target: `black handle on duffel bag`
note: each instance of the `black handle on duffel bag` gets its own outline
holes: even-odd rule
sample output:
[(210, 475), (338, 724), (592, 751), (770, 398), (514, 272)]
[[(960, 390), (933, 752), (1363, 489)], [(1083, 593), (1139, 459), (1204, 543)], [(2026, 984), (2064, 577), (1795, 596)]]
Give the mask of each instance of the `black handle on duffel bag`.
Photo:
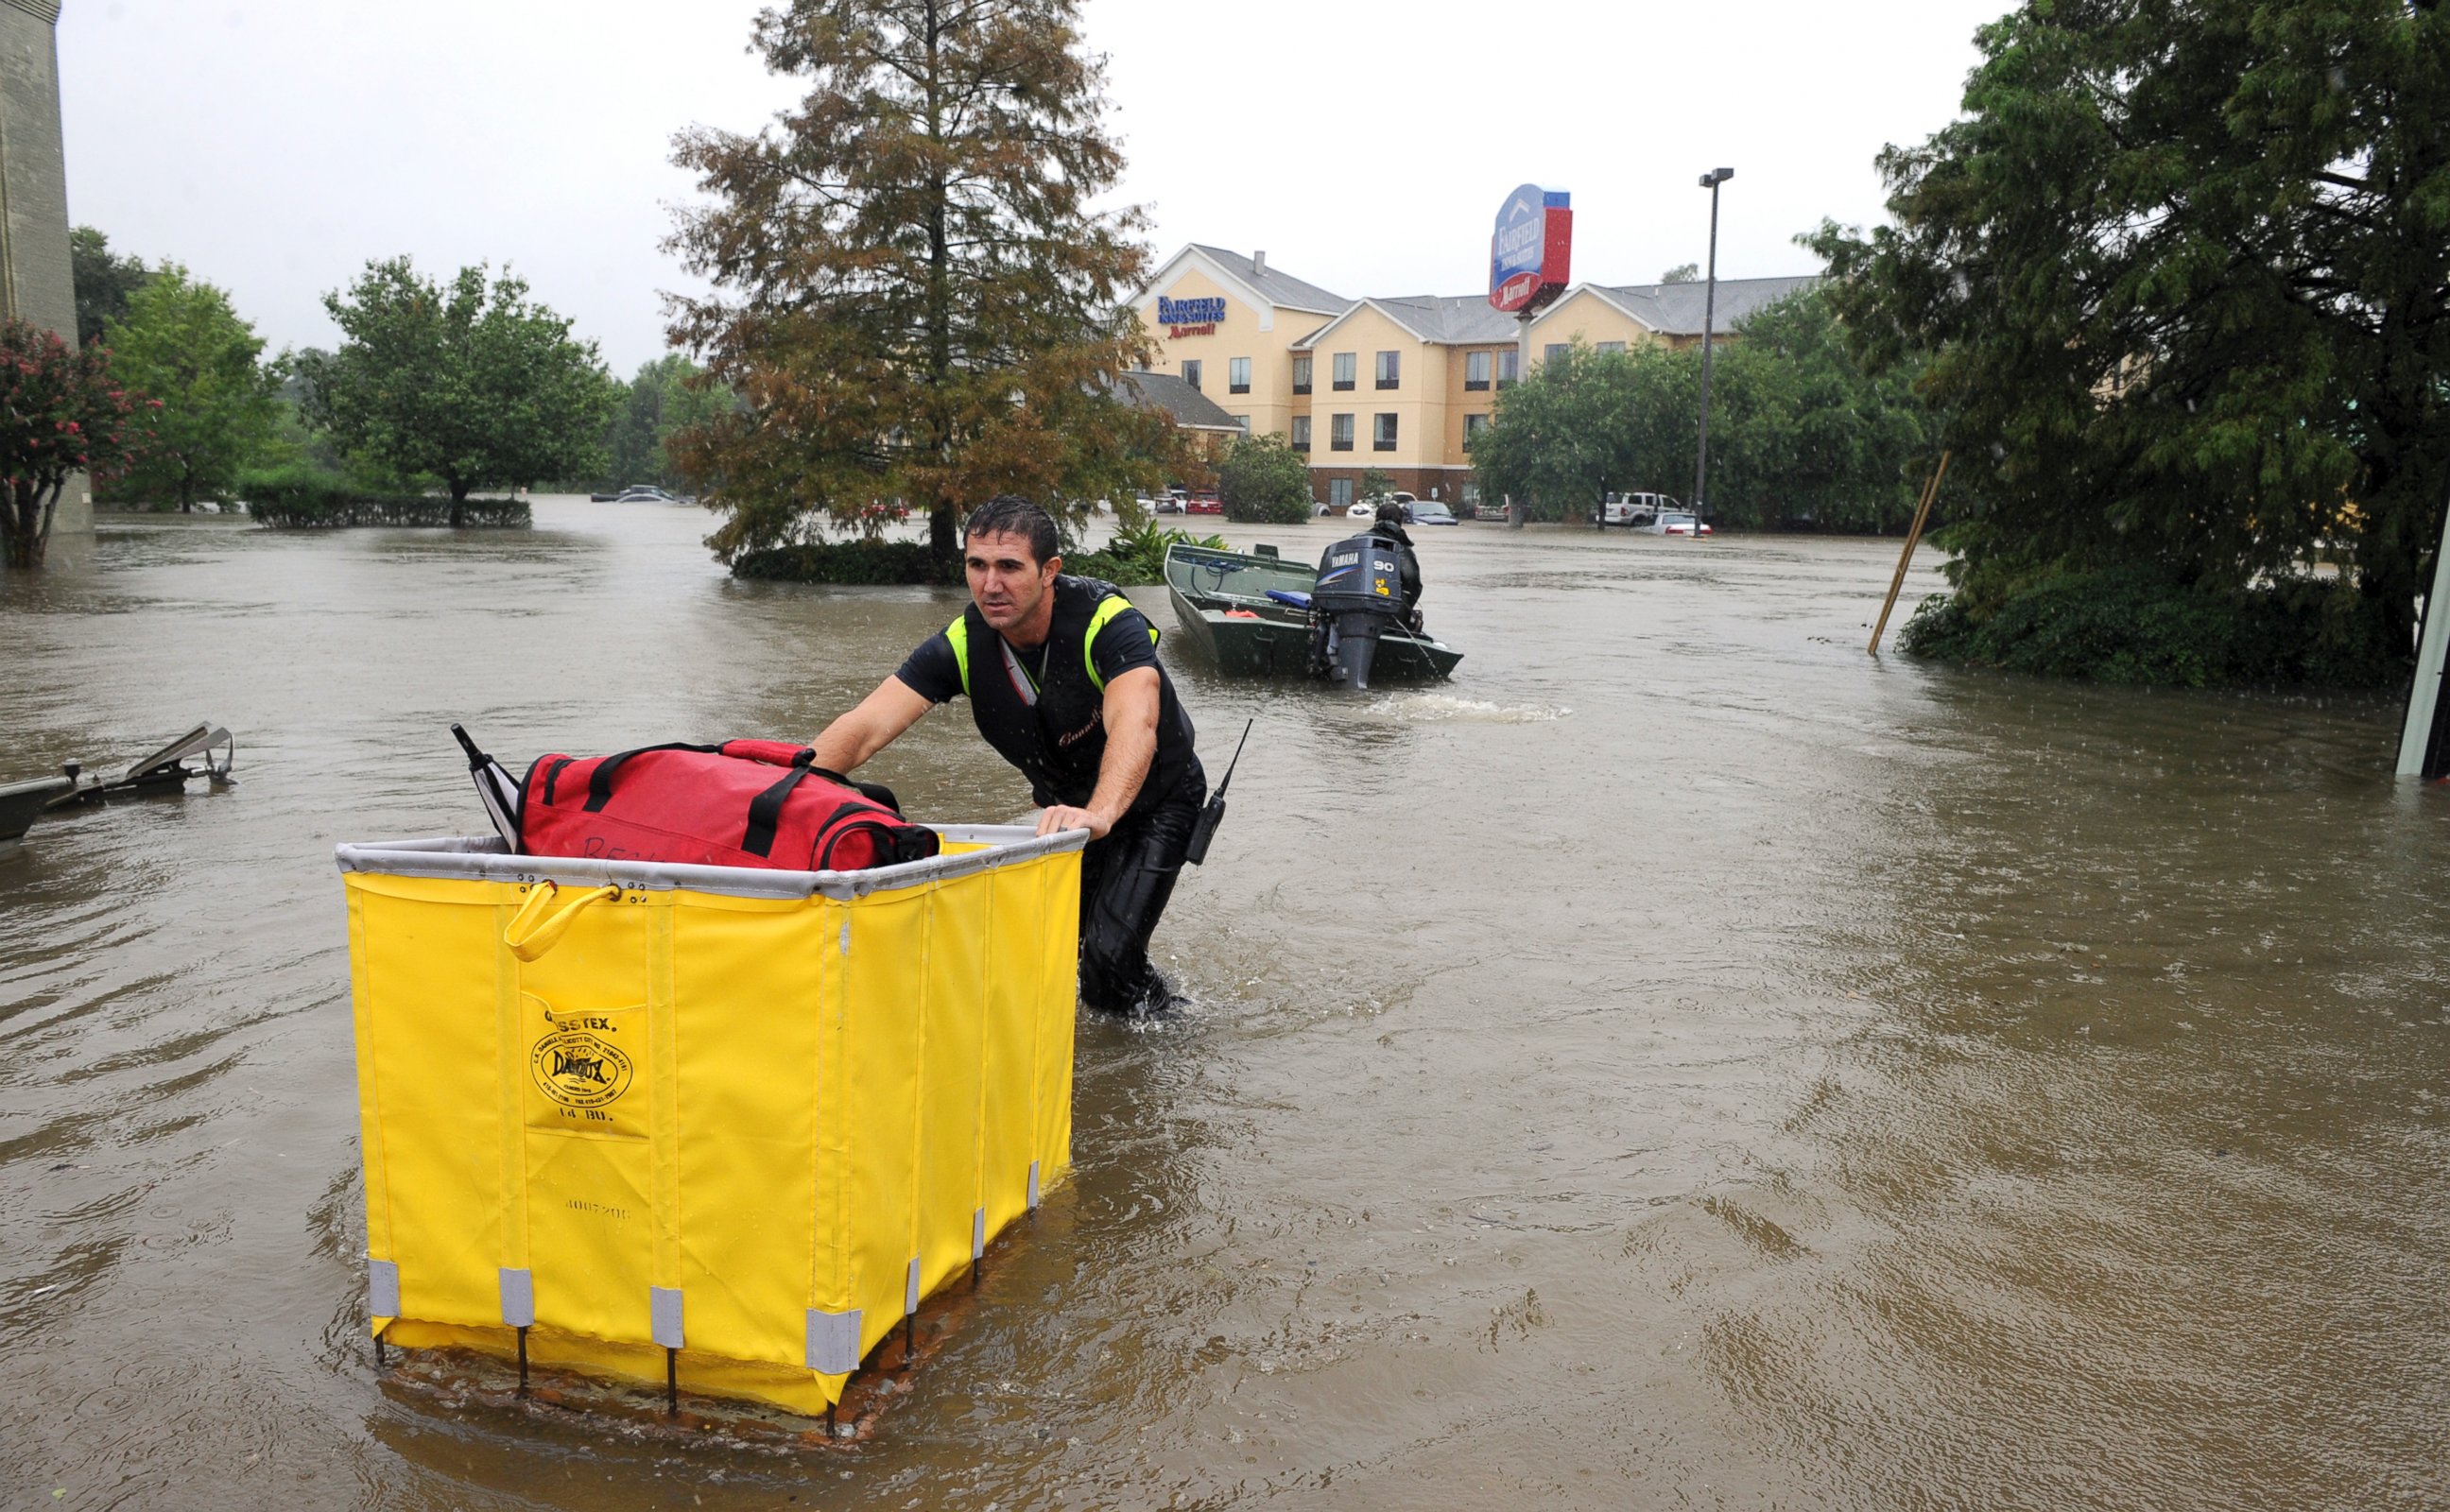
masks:
[(710, 754), (720, 752), (721, 746), (685, 743), (668, 743), (616, 753), (601, 761), (591, 775), (589, 796), (583, 811), (591, 813), (602, 812), (612, 799), (613, 778), (618, 769), (634, 756), (660, 751), (681, 751)]
[[(821, 770), (812, 766), (813, 751), (803, 749), (797, 753), (788, 775), (759, 794), (751, 803), (741, 848), (749, 854), (768, 859), (777, 837), (782, 812), (790, 795), (803, 781)], [(841, 781), (830, 773), (820, 773), (829, 779)]]

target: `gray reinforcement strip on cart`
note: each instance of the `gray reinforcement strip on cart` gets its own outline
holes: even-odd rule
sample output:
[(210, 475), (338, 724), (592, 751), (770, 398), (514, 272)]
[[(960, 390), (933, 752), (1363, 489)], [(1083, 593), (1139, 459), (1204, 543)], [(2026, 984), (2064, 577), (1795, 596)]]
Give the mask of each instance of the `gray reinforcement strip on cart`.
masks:
[(863, 1310), (856, 1308), (839, 1314), (811, 1308), (807, 1312), (806, 1367), (820, 1374), (848, 1374), (857, 1370), (861, 1361), (860, 1343)]
[(669, 1348), (676, 1349), (684, 1347), (683, 1313), (683, 1293), (680, 1289), (650, 1287), (651, 1337), (656, 1345)]
[(345, 844), (336, 847), (336, 863), (344, 872), (527, 884), (542, 881), (575, 886), (615, 885), (646, 891), (686, 890), (760, 899), (802, 899), (819, 895), (839, 901), (994, 870), (1047, 855), (1079, 850), (1088, 839), (1084, 829), (1041, 838), (1023, 826), (951, 826), (938, 829), (946, 839), (994, 847), (860, 872), (807, 872), (509, 855), (498, 839), (457, 837)]
[(921, 1258), (914, 1256), (909, 1262), (906, 1270), (905, 1291), (905, 1316), (915, 1314), (920, 1304)]
[(982, 1258), (985, 1247), (986, 1237), (985, 1210), (982, 1207), (974, 1210), (973, 1230), (973, 1261)]
[(401, 1311), (399, 1272), (395, 1262), (369, 1259), (368, 1268), (368, 1302), (370, 1315), (376, 1317), (399, 1317)]
[(502, 1324), (515, 1328), (531, 1328), (535, 1322), (535, 1300), (533, 1273), (531, 1270), (504, 1268), (497, 1272)]
[(1034, 1161), (1030, 1164), (1028, 1175), (1027, 1205), (1031, 1211), (1035, 1211), (1040, 1203), (1040, 1162)]

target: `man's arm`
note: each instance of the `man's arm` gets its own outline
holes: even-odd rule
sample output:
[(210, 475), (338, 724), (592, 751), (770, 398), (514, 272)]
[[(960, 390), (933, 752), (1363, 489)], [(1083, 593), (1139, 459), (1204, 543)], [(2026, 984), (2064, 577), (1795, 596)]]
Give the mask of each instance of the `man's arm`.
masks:
[(1037, 832), (1042, 836), (1068, 829), (1088, 828), (1094, 838), (1102, 839), (1138, 797), (1156, 755), (1161, 683), (1157, 669), (1143, 666), (1111, 678), (1103, 694), (1102, 719), (1107, 736), (1097, 785), (1087, 808), (1054, 805), (1043, 810)]
[(895, 676), (889, 676), (862, 703), (831, 723), (812, 744), (815, 766), (848, 775), (890, 744), (935, 706)]

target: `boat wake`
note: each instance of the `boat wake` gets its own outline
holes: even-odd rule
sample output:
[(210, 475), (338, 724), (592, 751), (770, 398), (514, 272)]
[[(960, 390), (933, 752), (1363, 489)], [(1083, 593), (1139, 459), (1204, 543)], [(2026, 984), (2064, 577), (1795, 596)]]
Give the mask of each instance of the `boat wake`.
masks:
[(1373, 708), (1384, 717), (1406, 723), (1539, 724), (1557, 721), (1571, 716), (1572, 708), (1561, 706), (1504, 705), (1459, 697), (1449, 693), (1425, 691), (1391, 695)]

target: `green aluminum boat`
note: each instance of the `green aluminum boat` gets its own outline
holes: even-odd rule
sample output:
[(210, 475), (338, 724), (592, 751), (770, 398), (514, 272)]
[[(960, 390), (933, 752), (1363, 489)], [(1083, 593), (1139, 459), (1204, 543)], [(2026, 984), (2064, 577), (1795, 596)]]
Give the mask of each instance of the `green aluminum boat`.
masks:
[[(1299, 677), (1312, 675), (1310, 661), (1311, 629), (1307, 611), (1267, 596), (1272, 590), (1308, 595), (1316, 576), (1309, 566), (1267, 554), (1249, 554), (1176, 543), (1166, 552), (1165, 576), (1181, 634), (1221, 671), (1230, 675)], [(1463, 654), (1431, 637), (1391, 627), (1382, 633), (1371, 678), (1377, 682), (1441, 680), (1450, 676)]]

